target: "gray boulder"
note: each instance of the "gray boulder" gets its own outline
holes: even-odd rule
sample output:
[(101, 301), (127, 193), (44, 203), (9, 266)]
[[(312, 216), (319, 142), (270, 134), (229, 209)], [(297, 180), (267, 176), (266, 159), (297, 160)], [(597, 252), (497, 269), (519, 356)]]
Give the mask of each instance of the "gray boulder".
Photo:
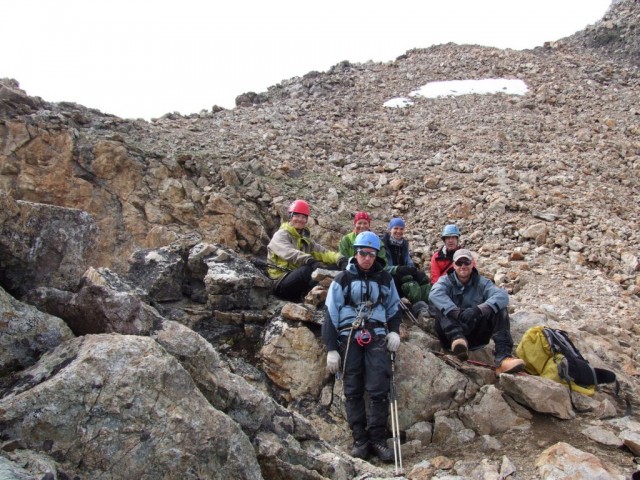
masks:
[(0, 288), (0, 376), (8, 375), (9, 373), (23, 369), (34, 364), (42, 354), (55, 347), (74, 336), (70, 329), (61, 319), (40, 311), (33, 307), (17, 300), (7, 293), (4, 289)]
[(86, 478), (119, 479), (126, 478), (154, 478), (177, 479), (215, 478), (262, 479), (251, 442), (236, 422), (210, 405), (179, 362), (148, 337), (112, 335), (90, 335), (69, 341), (42, 357), (38, 364), (23, 372), (13, 386), (3, 390), (0, 402), (0, 420), (5, 438), (19, 441), (22, 448), (47, 452), (61, 463), (67, 472)]

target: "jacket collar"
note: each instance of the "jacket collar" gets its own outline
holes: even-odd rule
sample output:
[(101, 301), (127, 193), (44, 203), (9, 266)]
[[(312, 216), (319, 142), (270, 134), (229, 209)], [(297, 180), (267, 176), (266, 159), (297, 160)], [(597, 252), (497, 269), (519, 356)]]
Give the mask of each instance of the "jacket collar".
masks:
[(346, 270), (355, 275), (367, 274), (367, 275), (380, 272), (380, 271), (384, 270), (385, 265), (385, 261), (380, 257), (376, 257), (375, 261), (370, 271), (365, 272), (359, 269), (357, 265), (355, 257), (351, 257), (347, 266)]
[(279, 227), (285, 230), (289, 233), (296, 238), (309, 238), (310, 236), (310, 232), (306, 227), (301, 231), (303, 232), (298, 232), (289, 222), (285, 222)]

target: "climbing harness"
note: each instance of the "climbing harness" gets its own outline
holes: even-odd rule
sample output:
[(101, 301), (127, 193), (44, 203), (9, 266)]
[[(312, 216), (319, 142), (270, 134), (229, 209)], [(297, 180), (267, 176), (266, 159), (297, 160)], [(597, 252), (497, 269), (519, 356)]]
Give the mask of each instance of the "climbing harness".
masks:
[[(370, 332), (365, 328), (361, 329), (361, 326), (364, 324), (371, 314), (373, 303), (369, 301), (361, 302), (357, 310), (356, 318), (349, 328), (349, 332), (343, 362), (342, 377), (344, 377), (346, 366), (346, 362), (350, 346), (354, 331), (357, 331), (355, 338), (357, 343), (361, 346), (363, 346), (370, 343), (372, 339)], [(362, 332), (366, 332), (365, 336)]]
[(374, 304), (369, 301), (361, 303), (357, 310), (356, 318), (350, 327), (347, 327), (349, 331), (344, 357), (342, 360), (342, 370), (337, 371), (334, 378), (334, 388), (336, 382), (340, 382), (341, 390), (335, 394), (337, 397), (339, 403), (337, 406), (339, 412), (342, 412), (342, 407), (341, 403), (344, 391), (344, 386), (341, 381), (344, 377), (346, 368), (346, 361), (354, 331), (357, 332), (355, 336), (356, 343), (361, 346), (369, 344), (372, 340), (372, 335), (366, 328), (360, 329), (361, 325), (365, 323), (371, 313), (372, 308)]

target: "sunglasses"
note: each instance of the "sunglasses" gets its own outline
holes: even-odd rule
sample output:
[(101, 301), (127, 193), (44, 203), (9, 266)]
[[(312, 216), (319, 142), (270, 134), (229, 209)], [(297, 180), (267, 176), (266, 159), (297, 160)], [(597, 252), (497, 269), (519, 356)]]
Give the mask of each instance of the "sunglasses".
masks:
[(472, 261), (468, 259), (464, 258), (460, 259), (455, 262), (455, 265), (460, 266), (467, 266), (472, 264)]
[(377, 252), (370, 252), (362, 250), (358, 250), (357, 253), (359, 255), (366, 258), (367, 257), (375, 258), (377, 256)]

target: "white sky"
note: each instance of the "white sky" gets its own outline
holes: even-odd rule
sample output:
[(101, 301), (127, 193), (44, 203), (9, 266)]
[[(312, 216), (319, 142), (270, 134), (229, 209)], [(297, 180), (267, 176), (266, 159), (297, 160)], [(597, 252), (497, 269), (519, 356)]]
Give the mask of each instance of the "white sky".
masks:
[(249, 91), (261, 92), (285, 79), (303, 75), (313, 70), (324, 71), (343, 60), (352, 62), (389, 61), (411, 49), (449, 42), (517, 49), (528, 49), (568, 36), (601, 19), (611, 0), (367, 0), (131, 0), (0, 0), (0, 77), (15, 78), (27, 93), (51, 101), (71, 101), (125, 118), (152, 118), (176, 111), (185, 114), (208, 110), (214, 105), (233, 109), (236, 96)]

